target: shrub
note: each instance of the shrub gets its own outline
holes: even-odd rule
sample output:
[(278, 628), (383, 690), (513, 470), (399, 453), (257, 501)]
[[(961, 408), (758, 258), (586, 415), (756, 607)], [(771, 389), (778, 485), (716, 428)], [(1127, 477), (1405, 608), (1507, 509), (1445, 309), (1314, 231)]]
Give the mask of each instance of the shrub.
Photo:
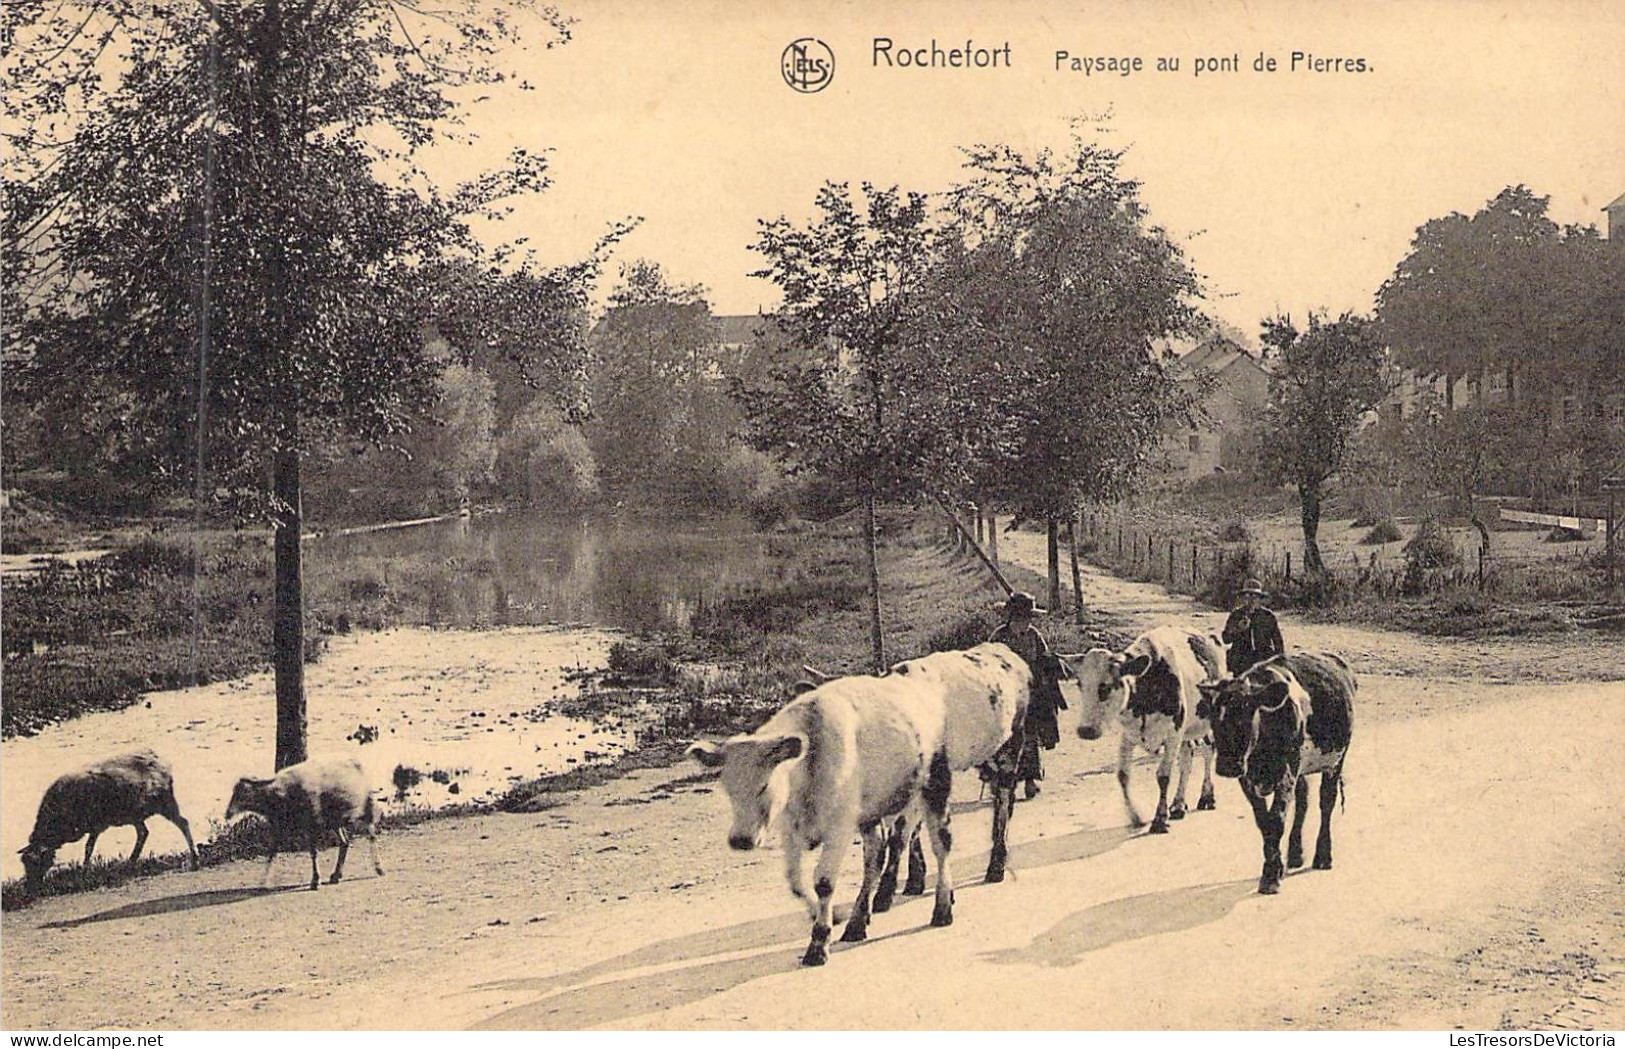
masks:
[(1208, 575), (1201, 595), (1202, 599), (1217, 607), (1229, 608), (1235, 604), (1239, 593), (1247, 579), (1258, 574), (1256, 558), (1251, 547), (1247, 546), (1223, 557), (1218, 566)]
[(608, 666), (610, 671), (617, 676), (667, 684), (675, 681), (675, 667), (669, 652), (659, 644), (636, 640), (625, 640), (613, 643), (608, 654)]
[(1544, 542), (1553, 543), (1582, 542), (1586, 541), (1588, 537), (1578, 530), (1560, 526), (1552, 528), (1544, 538)]
[(1404, 553), (1407, 569), (1415, 568), (1421, 570), (1451, 567), (1459, 563), (1460, 559), (1454, 544), (1438, 519), (1430, 517), (1423, 520), (1416, 533), (1404, 548)]
[(930, 634), (926, 643), (928, 652), (954, 651), (970, 648), (987, 640), (994, 628), (987, 614), (967, 610), (961, 617)]
[(1394, 542), (1403, 538), (1403, 534), (1396, 523), (1389, 517), (1376, 522), (1369, 532), (1358, 541), (1362, 545), (1378, 545)]
[(1250, 542), (1252, 538), (1250, 530), (1245, 520), (1238, 517), (1229, 520), (1219, 530), (1218, 537), (1222, 542)]

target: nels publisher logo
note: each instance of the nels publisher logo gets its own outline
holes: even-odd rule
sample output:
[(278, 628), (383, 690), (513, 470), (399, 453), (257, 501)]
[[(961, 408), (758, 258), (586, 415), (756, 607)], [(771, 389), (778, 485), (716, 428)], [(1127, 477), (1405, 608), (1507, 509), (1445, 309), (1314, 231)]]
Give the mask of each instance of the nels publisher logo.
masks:
[(824, 89), (832, 81), (835, 65), (835, 59), (832, 50), (818, 38), (805, 37), (793, 41), (783, 52), (781, 58), (781, 72), (786, 83), (798, 92), (815, 93)]

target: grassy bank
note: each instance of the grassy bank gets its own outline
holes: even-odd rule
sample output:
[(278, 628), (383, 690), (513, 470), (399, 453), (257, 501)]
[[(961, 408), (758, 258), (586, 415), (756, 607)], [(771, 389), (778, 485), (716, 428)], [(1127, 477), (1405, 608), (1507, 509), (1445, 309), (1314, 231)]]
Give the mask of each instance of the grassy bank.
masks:
[(1321, 523), (1320, 544), (1327, 571), (1313, 577), (1304, 573), (1302, 539), (1296, 510), (1261, 504), (1252, 511), (1235, 500), (1215, 504), (1213, 514), (1180, 499), (1116, 508), (1091, 515), (1081, 546), (1087, 558), (1122, 577), (1159, 584), (1222, 609), (1232, 606), (1237, 591), (1250, 576), (1262, 580), (1276, 609), (1295, 609), (1318, 621), (1360, 623), (1433, 635), (1477, 637), (1564, 633), (1587, 627), (1608, 628), (1625, 608), (1625, 570), (1614, 587), (1607, 584), (1606, 561), (1598, 542), (1560, 542), (1545, 530), (1505, 529), (1491, 531), (1491, 544), (1481, 562), (1479, 533), (1468, 522), (1420, 517), (1372, 520), (1327, 516)]

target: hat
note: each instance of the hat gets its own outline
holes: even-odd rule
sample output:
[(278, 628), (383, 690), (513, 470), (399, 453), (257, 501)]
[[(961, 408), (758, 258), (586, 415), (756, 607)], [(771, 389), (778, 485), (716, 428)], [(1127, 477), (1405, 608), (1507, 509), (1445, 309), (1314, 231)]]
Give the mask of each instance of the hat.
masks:
[(1012, 591), (1002, 608), (1008, 613), (1032, 613), (1036, 606), (1036, 601), (1033, 595), (1024, 591)]
[(1237, 592), (1242, 595), (1251, 594), (1262, 596), (1268, 596), (1268, 592), (1262, 588), (1260, 580), (1255, 577), (1246, 579), (1244, 587)]

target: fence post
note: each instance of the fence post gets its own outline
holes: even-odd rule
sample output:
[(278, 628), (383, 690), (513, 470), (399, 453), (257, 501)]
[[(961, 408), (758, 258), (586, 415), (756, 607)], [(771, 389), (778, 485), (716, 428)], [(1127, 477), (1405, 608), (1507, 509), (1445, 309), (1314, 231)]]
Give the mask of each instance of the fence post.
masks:
[(1478, 549), (1477, 582), (1478, 587), (1481, 591), (1484, 590), (1486, 550), (1485, 546), (1481, 544)]
[(1176, 578), (1175, 567), (1175, 540), (1170, 539), (1168, 545), (1168, 570), (1167, 577), (1170, 584), (1174, 583)]
[(1191, 583), (1194, 591), (1198, 584), (1198, 570), (1197, 566), (1198, 550), (1197, 546), (1193, 541), (1191, 549)]
[(1117, 555), (1120, 560), (1123, 553), (1123, 532), (1120, 524), (1117, 531)]
[(1285, 580), (1289, 585), (1292, 580), (1292, 552), (1288, 549), (1285, 554)]

